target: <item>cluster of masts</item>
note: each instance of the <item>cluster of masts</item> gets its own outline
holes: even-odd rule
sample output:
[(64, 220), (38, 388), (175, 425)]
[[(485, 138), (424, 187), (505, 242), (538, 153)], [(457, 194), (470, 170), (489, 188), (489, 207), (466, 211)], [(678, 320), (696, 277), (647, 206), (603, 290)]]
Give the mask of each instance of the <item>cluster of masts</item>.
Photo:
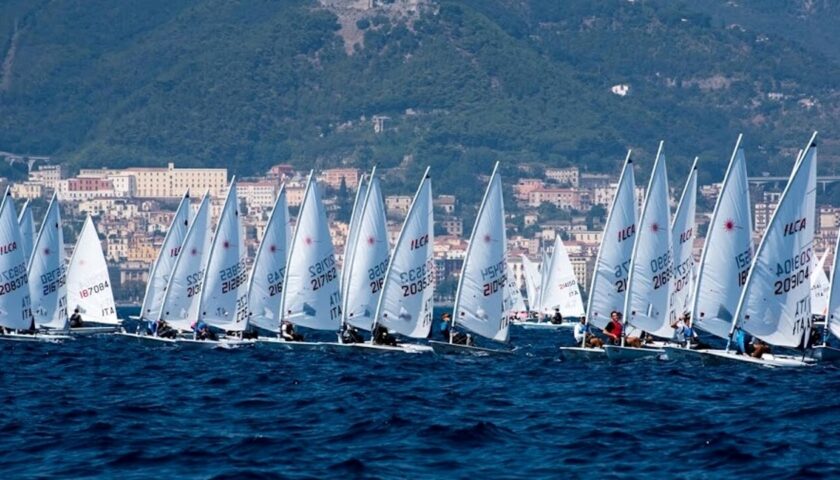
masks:
[[(496, 164), (481, 203), (460, 274), (452, 317), (448, 320), (443, 340), (420, 345), (416, 341), (428, 338), (433, 324), (434, 226), (430, 169), (424, 172), (394, 248), (390, 249), (382, 194), (375, 168), (359, 185), (350, 224), (343, 269), (339, 272), (319, 185), (311, 172), (293, 233), (290, 224), (285, 189), (281, 187), (251, 268), (247, 268), (243, 231), (233, 178), (215, 230), (210, 227), (209, 197), (206, 193), (193, 214), (188, 191), (180, 203), (151, 272), (136, 332), (120, 334), (152, 341), (237, 345), (259, 341), (309, 347), (293, 326), (338, 332), (338, 341), (317, 344), (416, 351), (510, 353), (511, 349), (477, 348), (458, 328), (487, 339), (508, 344), (510, 314), (525, 307), (507, 267), (507, 246), (502, 184)], [(840, 352), (827, 346), (828, 333), (839, 335), (840, 288), (834, 288), (837, 258), (829, 282), (814, 252), (817, 147), (815, 133), (799, 153), (788, 183), (758, 247), (754, 249), (745, 156), (739, 136), (722, 183), (699, 263), (693, 257), (698, 164), (696, 158), (672, 219), (665, 156), (660, 142), (641, 212), (637, 211), (632, 156), (628, 152), (602, 236), (585, 311), (569, 258), (558, 235), (552, 257), (544, 259), (541, 271), (523, 256), (526, 290), (532, 311), (581, 318), (575, 332), (581, 346), (563, 348), (565, 358), (603, 356), (622, 359), (662, 355), (709, 359), (732, 359), (779, 366), (799, 366)], [(92, 221), (88, 217), (70, 262), (65, 268), (58, 201), (53, 198), (30, 255), (26, 254), (26, 209), (19, 223), (8, 191), (0, 215), (0, 269), (8, 274), (0, 290), (1, 323), (8, 337), (58, 338), (68, 329), (68, 305), (88, 321), (99, 324), (118, 324), (104, 258)], [(695, 327), (725, 341), (725, 349), (696, 348)], [(815, 345), (814, 314), (826, 317), (822, 345)], [(593, 326), (606, 332), (612, 345), (593, 340)], [(796, 355), (770, 354), (770, 347), (804, 350)], [(744, 344), (747, 336), (755, 338), (755, 349)], [(522, 326), (539, 327), (544, 323), (525, 321)], [(396, 336), (416, 343), (397, 345)], [(739, 356), (736, 348), (759, 353)], [(669, 343), (678, 329), (680, 344)], [(370, 331), (370, 342), (359, 332)], [(213, 331), (226, 332), (220, 340)]]

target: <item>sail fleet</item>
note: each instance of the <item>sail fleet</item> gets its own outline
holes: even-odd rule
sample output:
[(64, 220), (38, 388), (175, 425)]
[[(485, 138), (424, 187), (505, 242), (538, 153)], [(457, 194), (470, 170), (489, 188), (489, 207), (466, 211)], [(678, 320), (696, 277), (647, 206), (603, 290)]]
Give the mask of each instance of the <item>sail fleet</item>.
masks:
[[(586, 345), (561, 348), (564, 358), (606, 358), (622, 360), (649, 357), (722, 361), (734, 360), (773, 366), (799, 366), (840, 357), (840, 351), (828, 345), (828, 337), (840, 334), (840, 288), (836, 288), (837, 254), (828, 276), (824, 271), (827, 254), (819, 258), (814, 250), (817, 149), (815, 132), (799, 156), (777, 207), (757, 247), (753, 243), (747, 168), (742, 139), (739, 135), (720, 188), (699, 259), (694, 254), (698, 159), (694, 161), (673, 212), (664, 144), (659, 145), (641, 209), (637, 205), (633, 153), (628, 151), (606, 220), (585, 303), (560, 234), (538, 264), (522, 256), (527, 307), (537, 318), (521, 321), (511, 315), (527, 308), (508, 266), (503, 186), (498, 163), (493, 169), (472, 230), (457, 287), (448, 340), (424, 342), (433, 328), (434, 250), (434, 215), (431, 170), (424, 171), (393, 249), (389, 241), (381, 183), (375, 168), (361, 181), (354, 202), (342, 269), (338, 264), (319, 184), (311, 171), (294, 229), (282, 186), (252, 263), (247, 257), (236, 180), (232, 179), (214, 230), (212, 223), (207, 192), (193, 211), (190, 192), (185, 192), (151, 270), (138, 320), (142, 325), (166, 325), (181, 333), (175, 339), (158, 337), (156, 327), (123, 334), (162, 341), (200, 342), (195, 333), (199, 324), (224, 333), (219, 343), (231, 345), (259, 341), (278, 344), (446, 353), (511, 353), (507, 345), (512, 323), (528, 328), (556, 328), (557, 324), (539, 320), (552, 314), (579, 319), (588, 333), (604, 329), (617, 312), (623, 324), (621, 341), (604, 347)], [(71, 310), (95, 325), (89, 333), (100, 333), (119, 324), (108, 270), (93, 220), (87, 216), (70, 259), (64, 258), (64, 238), (59, 201), (53, 196), (38, 232), (28, 203), (18, 215), (8, 190), (0, 208), (0, 266), (6, 274), (0, 301), (1, 339), (66, 340)], [(718, 342), (720, 348), (689, 348), (691, 343), (671, 341), (678, 324), (689, 324)], [(279, 336), (285, 325), (339, 333), (337, 342), (303, 342)], [(790, 354), (739, 355), (736, 348), (747, 334), (776, 349), (801, 349)], [(488, 347), (453, 340), (455, 328), (492, 342)], [(819, 342), (810, 337), (820, 334), (812, 316), (826, 318)], [(361, 341), (346, 341), (348, 331)], [(248, 331), (264, 334), (247, 340)]]

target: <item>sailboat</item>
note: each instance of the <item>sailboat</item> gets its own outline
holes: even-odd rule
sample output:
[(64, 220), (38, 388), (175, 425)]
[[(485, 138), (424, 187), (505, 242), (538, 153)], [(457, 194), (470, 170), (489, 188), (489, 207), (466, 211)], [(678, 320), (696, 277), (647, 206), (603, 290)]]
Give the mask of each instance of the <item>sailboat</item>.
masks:
[(344, 261), (341, 272), (341, 289), (342, 301), (346, 297), (348, 278), (350, 271), (349, 265), (350, 261), (353, 257), (353, 252), (357, 244), (357, 239), (359, 232), (359, 225), (362, 215), (363, 206), (366, 199), (369, 186), (363, 174), (359, 180), (359, 182), (355, 197), (348, 229), (348, 233), (345, 244)]
[[(248, 313), (247, 303), (248, 295), (248, 272), (246, 266), (247, 249), (244, 244), (243, 232), (238, 202), (235, 176), (231, 181), (225, 201), (222, 208), (204, 268), (199, 295), (198, 308), (191, 312), (194, 325), (201, 322), (226, 332), (241, 332), (247, 327)], [(193, 338), (178, 338), (179, 345), (194, 346), (216, 346), (229, 347), (252, 343), (233, 337), (223, 337), (218, 340), (199, 339), (194, 334)]]
[(34, 246), (35, 253), (31, 257), (28, 267), (28, 274), (30, 282), (31, 305), (36, 327), (43, 329), (66, 331), (68, 327), (67, 296), (67, 268), (59, 202), (55, 193), (50, 202)]
[(671, 227), (674, 264), (669, 301), (669, 324), (674, 325), (691, 307), (691, 290), (695, 273), (695, 261), (693, 250), (696, 230), (697, 163), (699, 158), (695, 158), (678, 204)]
[[(201, 201), (191, 224), (188, 228), (180, 251), (177, 256), (163, 296), (157, 320), (162, 320), (166, 322), (173, 328), (181, 332), (186, 332), (192, 330), (192, 323), (197, 316), (206, 260), (210, 246), (210, 217), (209, 196), (206, 192)], [(167, 342), (171, 340), (149, 335), (149, 338)]]
[[(528, 302), (528, 318), (530, 318), (530, 312), (539, 312), (539, 304), (540, 274), (538, 266), (523, 254), (521, 258), (526, 295)], [(515, 321), (517, 325), (524, 323), (524, 321)]]
[(558, 308), (564, 319), (581, 317), (585, 315), (580, 290), (572, 264), (559, 233), (556, 233), (554, 246), (551, 256), (545, 255), (543, 265), (540, 274), (540, 285), (537, 295), (538, 305), (531, 309), (539, 312), (537, 321), (524, 321), (516, 323), (526, 329), (549, 329), (570, 328), (574, 327), (574, 322), (568, 321), (557, 324), (547, 320)]
[(811, 309), (813, 314), (819, 316), (824, 317), (827, 311), (828, 299), (830, 288), (830, 283), (824, 269), (828, 254), (827, 250), (819, 260), (814, 256), (813, 272), (810, 277), (811, 293)]
[(840, 235), (838, 235), (833, 263), (830, 274), (830, 287), (828, 295), (824, 328), (822, 334), (822, 344), (812, 348), (812, 356), (817, 359), (823, 361), (830, 361), (840, 359), (840, 349), (828, 345), (828, 340), (830, 335), (840, 339), (840, 276), (837, 275), (838, 267), (840, 267), (840, 255), (838, 255), (840, 244)]
[[(341, 309), (340, 278), (337, 269), (334, 253), (334, 249), (319, 186), (315, 179), (314, 172), (310, 172), (295, 230), (290, 247), (280, 305), (281, 321), (288, 321), (295, 325), (318, 330), (337, 331), (340, 323)], [(288, 346), (302, 346), (309, 347), (321, 345), (314, 342), (285, 342), (279, 339), (277, 341)]]
[(664, 142), (660, 142), (649, 183), (639, 222), (638, 234), (635, 239), (633, 251), (631, 258), (623, 316), (625, 327), (621, 345), (606, 345), (605, 350), (609, 359), (631, 359), (658, 355), (665, 352), (658, 348), (637, 348), (624, 345), (626, 337), (627, 325), (660, 338), (671, 338), (672, 332), (669, 321), (671, 274), (672, 276), (673, 262), (669, 193), (665, 157), (662, 153)]
[(117, 316), (110, 276), (100, 240), (92, 219), (88, 214), (79, 235), (67, 269), (67, 309), (73, 311), (78, 309), (85, 323), (99, 325), (79, 328), (71, 328), (70, 332), (76, 334), (94, 334), (115, 332), (121, 323)]
[[(637, 214), (633, 165), (630, 151), (628, 151), (613, 201), (608, 214), (591, 281), (585, 322), (591, 327), (602, 329), (609, 323), (611, 311), (622, 311), (624, 306), (629, 268), (636, 232)], [(586, 348), (582, 345), (578, 347), (560, 347), (564, 358), (587, 358), (604, 355), (605, 351), (600, 348)]]
[(523, 298), (509, 263), (506, 271), (507, 280), (505, 298), (506, 311), (510, 317), (515, 319), (518, 314), (528, 311)]
[(35, 237), (34, 219), (30, 202), (26, 201), (22, 209), (18, 218), (18, 222), (20, 227), (22, 243), (26, 260), (28, 262), (32, 254)]
[[(433, 323), (433, 296), (435, 267), (433, 254), (434, 240), (434, 223), (430, 169), (426, 168), (420, 184), (405, 219), (386, 271), (371, 330), (375, 331), (378, 324), (392, 332), (404, 336), (417, 339), (424, 339), (428, 337)], [(403, 344), (399, 345), (406, 351), (431, 351), (429, 347), (421, 345)]]
[(191, 217), (190, 195), (188, 190), (182, 198), (172, 219), (157, 257), (151, 268), (146, 290), (138, 319), (147, 322), (155, 322), (159, 317), (168, 282), (178, 257), (181, 253), (184, 240), (190, 224)]
[[(507, 246), (502, 185), (497, 162), (492, 174), (473, 227), (458, 283), (453, 311), (452, 327), (459, 326), (477, 335), (506, 345), (509, 339), (509, 325), (505, 303), (505, 294), (507, 282)], [(451, 334), (449, 342), (429, 341), (432, 347), (437, 354), (458, 353), (485, 354), (512, 353), (509, 349), (486, 348), (472, 345), (453, 344)]]
[[(741, 145), (743, 136), (739, 135), (731, 156), (712, 215), (698, 266), (697, 276), (690, 297), (692, 326), (722, 339), (728, 339), (729, 330), (751, 263), (754, 251), (748, 181), (744, 151)], [(664, 346), (669, 359), (700, 359), (702, 354), (695, 350), (673, 346)]]
[(266, 225), (263, 237), (258, 248), (250, 276), (250, 285), (248, 291), (249, 325), (278, 335), (280, 331), (280, 298), (284, 289), (284, 282), (291, 232), (285, 185), (282, 185), (276, 200), (273, 209)]
[(760, 359), (734, 352), (731, 341), (738, 328), (772, 346), (794, 348), (806, 343), (811, 329), (810, 286), (809, 279), (813, 254), (816, 189), (817, 148), (815, 131), (797, 162), (754, 256), (728, 335), (729, 339), (726, 350), (702, 350), (703, 361), (730, 360), (775, 367), (799, 367), (811, 364), (813, 360), (800, 355), (764, 354)]
[[(390, 259), (390, 252), (385, 209), (379, 180), (374, 169), (371, 174), (366, 193), (354, 217), (358, 219), (356, 226), (357, 231), (353, 238), (354, 245), (348, 245), (350, 256), (346, 258), (346, 283), (342, 285), (342, 324), (366, 331), (372, 332), (376, 307), (378, 305)], [(401, 349), (403, 348), (359, 342), (345, 345), (368, 348)]]
[(30, 328), (34, 326), (31, 306), (31, 299), (28, 281), (25, 253), (23, 248), (20, 227), (10, 189), (7, 187), (0, 210), (0, 268), (4, 273), (2, 288), (3, 292), (0, 298), (0, 340), (7, 341), (49, 342), (58, 343), (71, 337), (61, 335), (53, 335), (36, 333)]

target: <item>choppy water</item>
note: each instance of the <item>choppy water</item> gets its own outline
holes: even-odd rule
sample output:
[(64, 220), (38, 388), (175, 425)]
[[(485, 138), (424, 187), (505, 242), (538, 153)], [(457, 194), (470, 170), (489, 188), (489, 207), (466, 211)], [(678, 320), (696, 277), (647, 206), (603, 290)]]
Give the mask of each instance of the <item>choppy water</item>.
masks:
[(1, 344), (0, 470), (5, 478), (48, 477), (99, 478), (491, 478), (716, 477), (793, 478), (840, 475), (840, 415), (840, 370), (826, 365), (801, 371), (772, 370), (743, 365), (689, 368), (675, 363), (650, 361), (619, 365), (559, 361), (556, 345), (569, 342), (570, 332), (513, 330), (512, 342), (522, 347), (512, 358), (461, 358), (426, 355), (284, 351), (259, 348), (224, 351), (187, 352), (176, 349), (142, 345), (114, 337), (80, 339), (63, 345)]

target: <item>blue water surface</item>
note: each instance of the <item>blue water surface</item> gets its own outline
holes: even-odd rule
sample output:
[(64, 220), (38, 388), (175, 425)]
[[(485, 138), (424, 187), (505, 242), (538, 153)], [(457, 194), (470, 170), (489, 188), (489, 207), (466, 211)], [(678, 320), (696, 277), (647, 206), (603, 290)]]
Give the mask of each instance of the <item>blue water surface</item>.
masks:
[(624, 364), (563, 362), (556, 346), (571, 343), (570, 331), (531, 331), (514, 328), (511, 340), (520, 349), (508, 359), (349, 352), (289, 351), (260, 348), (196, 351), (142, 344), (116, 337), (83, 338), (61, 345), (0, 343), (3, 412), (0, 416), (0, 470), (5, 478), (484, 478), (720, 478), (793, 478), (840, 475), (840, 399), (840, 371), (832, 365), (797, 371), (759, 368), (749, 365), (691, 367), (672, 362), (648, 361)]

